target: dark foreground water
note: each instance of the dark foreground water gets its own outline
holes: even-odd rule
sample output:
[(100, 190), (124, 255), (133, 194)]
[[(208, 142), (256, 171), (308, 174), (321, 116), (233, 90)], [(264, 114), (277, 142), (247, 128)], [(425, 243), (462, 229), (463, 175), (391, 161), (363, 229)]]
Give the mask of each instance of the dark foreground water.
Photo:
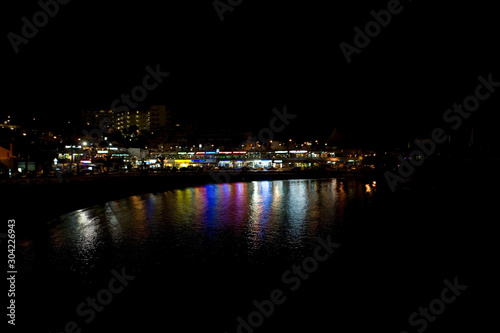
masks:
[(417, 332), (425, 324), (410, 326), (408, 316), (440, 295), (444, 279), (470, 285), (440, 316), (440, 320), (426, 323), (428, 332), (450, 331), (465, 324), (458, 319), (476, 306), (480, 282), (475, 278), (492, 267), (478, 263), (490, 255), (491, 244), (474, 240), (488, 224), (477, 202), (468, 201), (474, 208), (464, 206), (468, 199), (449, 192), (387, 195), (378, 195), (374, 184), (348, 178), (342, 179), (271, 181), (209, 185), (136, 196), (83, 209), (61, 216), (44, 235), (18, 241), (19, 271), (17, 323), (31, 326), (41, 332), (78, 332), (153, 331), (174, 332), (359, 332), (370, 328), (376, 330)]

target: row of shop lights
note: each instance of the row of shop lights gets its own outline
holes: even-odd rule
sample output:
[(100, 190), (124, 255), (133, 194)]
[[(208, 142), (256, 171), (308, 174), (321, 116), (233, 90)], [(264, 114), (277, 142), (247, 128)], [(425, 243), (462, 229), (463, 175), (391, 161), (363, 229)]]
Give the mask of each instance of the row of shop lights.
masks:
[[(182, 155), (188, 154), (193, 155), (212, 155), (221, 154), (230, 155), (228, 154), (239, 155), (246, 154), (249, 152), (245, 151), (201, 151), (197, 152), (177, 152), (177, 154)], [(289, 151), (274, 151), (274, 153), (281, 154), (291, 153), (298, 154), (304, 154), (310, 152), (306, 150), (291, 150)]]
[[(187, 155), (185, 154), (194, 155), (203, 155), (228, 154), (232, 154), (237, 155), (246, 154), (249, 152), (245, 151), (201, 151), (197, 152), (177, 152), (177, 154), (182, 155)], [(281, 154), (291, 153), (294, 154), (304, 154), (310, 152), (307, 150), (291, 150), (289, 151), (274, 151), (274, 153)], [(83, 147), (80, 145), (68, 145), (64, 147), (66, 148), (80, 149)], [(98, 153), (106, 153), (109, 151), (105, 150), (98, 150)], [(118, 150), (118, 148), (116, 147), (110, 147), (109, 150)]]

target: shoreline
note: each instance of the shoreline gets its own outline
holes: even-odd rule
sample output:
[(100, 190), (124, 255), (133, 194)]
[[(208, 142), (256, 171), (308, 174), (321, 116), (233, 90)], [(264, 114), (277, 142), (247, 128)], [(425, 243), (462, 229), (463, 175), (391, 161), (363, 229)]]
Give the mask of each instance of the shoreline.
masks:
[(221, 181), (217, 181), (208, 173), (187, 173), (134, 175), (130, 176), (118, 175), (70, 179), (66, 182), (38, 183), (10, 183), (1, 185), (2, 206), (5, 207), (5, 216), (11, 219), (18, 219), (19, 232), (26, 233), (36, 232), (42, 228), (50, 227), (52, 221), (64, 214), (95, 205), (136, 195), (151, 193), (159, 193), (176, 189), (210, 184), (275, 180), (337, 178), (358, 176), (351, 173), (339, 172), (302, 172), (228, 172), (222, 173), (215, 178)]

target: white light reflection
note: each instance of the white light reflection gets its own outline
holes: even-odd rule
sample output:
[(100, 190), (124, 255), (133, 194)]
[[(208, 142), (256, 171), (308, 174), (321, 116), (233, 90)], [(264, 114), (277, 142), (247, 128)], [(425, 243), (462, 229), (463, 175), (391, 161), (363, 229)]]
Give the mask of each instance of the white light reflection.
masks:
[(249, 222), (249, 227), (251, 246), (254, 250), (262, 246), (268, 230), (268, 225), (270, 214), (270, 208), (272, 200), (271, 189), (271, 182), (267, 181), (261, 182), (252, 182), (252, 194), (250, 203)]
[(117, 215), (119, 212), (119, 207), (114, 206), (118, 204), (114, 202), (109, 202), (105, 204), (105, 215), (108, 222), (108, 229), (110, 230), (112, 238), (114, 243), (118, 243), (122, 241), (123, 232), (121, 224)]
[(290, 232), (294, 239), (300, 239), (300, 236), (303, 230), (304, 225), (308, 208), (307, 206), (306, 185), (303, 181), (290, 181), (290, 185), (288, 193), (287, 208), (287, 215), (289, 219), (290, 228)]
[(273, 186), (273, 191), (272, 195), (273, 199), (272, 202), (272, 206), (273, 210), (275, 210), (279, 208), (279, 207), (282, 203), (281, 202), (283, 194), (283, 181), (274, 181)]
[(98, 224), (99, 220), (98, 216), (91, 217), (90, 213), (94, 211), (88, 210), (79, 210), (75, 212), (75, 217), (77, 221), (77, 225), (75, 234), (76, 246), (78, 250), (79, 256), (82, 261), (87, 264), (94, 260), (98, 242), (98, 231), (99, 227)]

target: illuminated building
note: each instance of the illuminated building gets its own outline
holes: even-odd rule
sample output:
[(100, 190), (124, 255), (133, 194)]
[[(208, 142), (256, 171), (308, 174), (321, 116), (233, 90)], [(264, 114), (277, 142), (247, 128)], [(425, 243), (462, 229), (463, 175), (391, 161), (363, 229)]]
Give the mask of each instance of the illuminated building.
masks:
[(167, 110), (165, 105), (155, 105), (144, 111), (139, 110), (131, 111), (123, 111), (115, 113), (111, 110), (86, 110), (82, 111), (82, 120), (85, 125), (97, 128), (101, 128), (104, 126), (112, 126), (117, 130), (123, 132), (130, 128), (132, 126), (137, 126), (138, 130), (146, 132), (165, 129), (169, 127), (173, 126), (173, 116), (171, 112)]

